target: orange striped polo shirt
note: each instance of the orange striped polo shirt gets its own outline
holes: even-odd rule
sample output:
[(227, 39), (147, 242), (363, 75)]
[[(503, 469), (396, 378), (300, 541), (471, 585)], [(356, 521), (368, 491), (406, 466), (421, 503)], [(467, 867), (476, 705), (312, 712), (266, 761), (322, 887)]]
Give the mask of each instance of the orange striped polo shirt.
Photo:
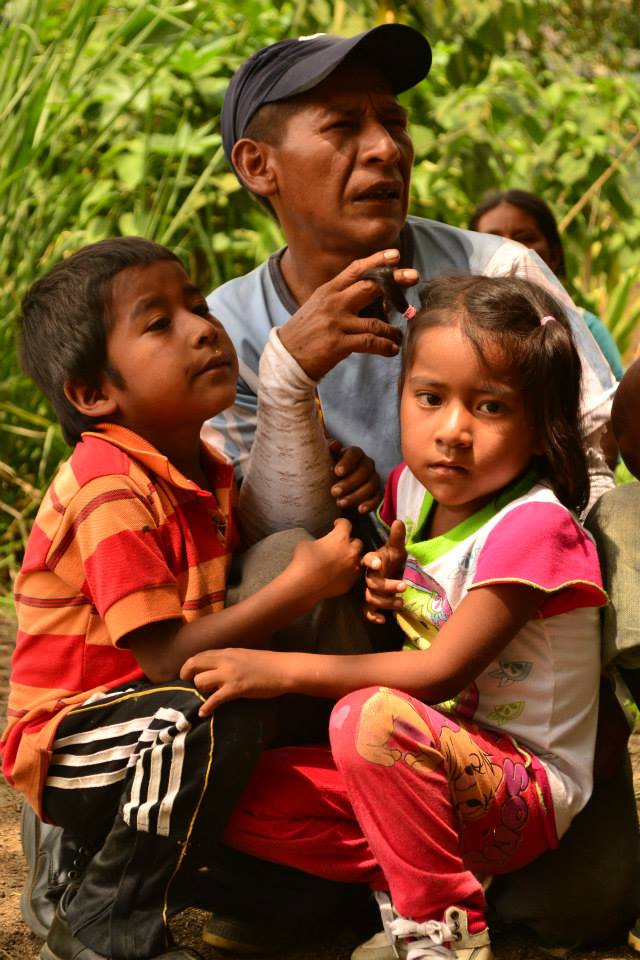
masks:
[(118, 643), (125, 634), (144, 625), (169, 619), (194, 620), (223, 608), (227, 567), (236, 542), (232, 514), (235, 495), (232, 466), (222, 454), (203, 445), (203, 462), (212, 487), (206, 491), (182, 474), (155, 448), (133, 432), (114, 424), (101, 424), (97, 432), (84, 433), (72, 455), (61, 467), (46, 494), (35, 521), (15, 588), (18, 634), (12, 665), (7, 726), (0, 743), (5, 777), (39, 810), (52, 744), (63, 715), (95, 693), (116, 688), (143, 675), (132, 653)]

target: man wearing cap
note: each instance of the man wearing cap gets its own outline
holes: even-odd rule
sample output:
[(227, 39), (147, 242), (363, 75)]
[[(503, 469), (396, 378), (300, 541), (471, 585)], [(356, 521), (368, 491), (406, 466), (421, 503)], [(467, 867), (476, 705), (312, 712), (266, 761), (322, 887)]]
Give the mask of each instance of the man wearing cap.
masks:
[[(230, 82), (222, 112), (222, 136), (226, 157), (242, 184), (276, 215), (287, 245), (250, 273), (227, 282), (212, 293), (208, 305), (230, 333), (241, 361), (237, 404), (210, 423), (243, 474), (260, 419), (257, 402), (259, 359), (268, 340), (279, 350), (281, 383), (316, 388), (327, 433), (346, 446), (357, 444), (373, 457), (383, 479), (401, 459), (396, 409), (399, 345), (405, 320), (398, 312), (387, 325), (369, 305), (381, 293), (373, 283), (360, 280), (362, 273), (385, 262), (396, 269), (396, 278), (405, 284), (449, 273), (501, 275), (512, 271), (547, 286), (565, 304), (583, 363), (583, 402), (586, 435), (596, 435), (608, 418), (616, 380), (564, 289), (537, 256), (518, 244), (407, 215), (413, 151), (405, 113), (395, 96), (425, 78), (432, 62), (429, 44), (416, 30), (392, 23), (348, 39), (322, 35), (285, 40), (258, 51), (242, 65)], [(494, 886), (494, 903), (500, 918), (529, 925), (552, 947), (570, 946), (603, 938), (634, 912), (630, 890), (636, 863), (637, 824), (630, 778), (618, 762), (613, 778), (600, 786), (557, 850)], [(593, 500), (611, 481), (595, 442), (590, 449)], [(271, 497), (270, 531), (283, 519), (304, 524), (309, 519), (302, 513), (294, 517)], [(393, 951), (383, 943), (372, 944), (371, 960), (392, 960)], [(287, 470), (287, 463), (275, 463), (267, 484), (277, 491), (278, 469)], [(213, 916), (207, 939), (220, 945)], [(410, 289), (407, 295), (417, 306), (418, 298)]]
[[(256, 269), (217, 288), (208, 299), (213, 313), (226, 325), (240, 357), (240, 374), (237, 403), (210, 424), (221, 434), (226, 450), (243, 471), (256, 429), (258, 363), (273, 328), (290, 357), (292, 371), (307, 376), (317, 387), (327, 433), (346, 446), (357, 444), (373, 457), (383, 481), (401, 458), (395, 396), (399, 367), (398, 351), (405, 320), (397, 313), (391, 326), (365, 308), (380, 295), (374, 283), (357, 279), (378, 253), (378, 261), (399, 268), (395, 275), (406, 284), (448, 273), (504, 274), (513, 271), (551, 287), (567, 306), (584, 365), (586, 430), (590, 435), (606, 422), (616, 382), (592, 337), (555, 277), (537, 257), (521, 246), (501, 238), (470, 232), (407, 215), (413, 149), (407, 129), (407, 115), (395, 95), (421, 81), (429, 71), (432, 53), (425, 37), (406, 25), (386, 24), (347, 40), (325, 35), (285, 40), (258, 51), (243, 64), (231, 80), (222, 110), (222, 137), (226, 156), (241, 182), (276, 215), (288, 244)], [(418, 305), (416, 292), (407, 294)]]

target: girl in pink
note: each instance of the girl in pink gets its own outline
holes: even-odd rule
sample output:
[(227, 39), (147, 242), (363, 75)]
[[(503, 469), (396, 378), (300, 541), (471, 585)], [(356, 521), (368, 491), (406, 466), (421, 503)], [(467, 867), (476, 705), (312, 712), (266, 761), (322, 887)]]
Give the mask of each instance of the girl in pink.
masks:
[(400, 417), (404, 461), (391, 474), (379, 515), (388, 532), (386, 545), (362, 558), (366, 573), (366, 617), (378, 623), (393, 611), (403, 632), (404, 651), (342, 657), (239, 649), (201, 653), (186, 663), (182, 673), (208, 695), (202, 713), (236, 697), (268, 697), (293, 692), (338, 698), (330, 723), (331, 747), (283, 748), (265, 753), (227, 828), (227, 842), (243, 851), (336, 880), (367, 882), (376, 892), (386, 930), (355, 950), (353, 960), (491, 959), (482, 882), (489, 875), (516, 870), (556, 844), (591, 793), (600, 663), (598, 607), (605, 602), (594, 544), (574, 517), (588, 500), (588, 477), (579, 424), (580, 363), (563, 309), (541, 288), (518, 278), (464, 277), (438, 280), (425, 286), (424, 307), (411, 322), (405, 344), (400, 389)]

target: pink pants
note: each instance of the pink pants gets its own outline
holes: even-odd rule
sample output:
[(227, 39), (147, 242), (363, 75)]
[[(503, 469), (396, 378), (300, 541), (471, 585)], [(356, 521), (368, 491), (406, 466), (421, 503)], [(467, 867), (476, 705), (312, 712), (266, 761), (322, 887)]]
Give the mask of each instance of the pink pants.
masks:
[(446, 909), (455, 904), (468, 910), (471, 933), (484, 926), (484, 896), (478, 876), (514, 871), (557, 844), (550, 794), (546, 776), (539, 762), (509, 737), (442, 713), (403, 693), (385, 688), (370, 688), (345, 696), (333, 710), (330, 723), (331, 753), (327, 747), (294, 747), (268, 751), (261, 757), (252, 780), (236, 806), (227, 827), (226, 842), (239, 850), (334, 880), (367, 883), (374, 889), (389, 890), (397, 911), (420, 922), (442, 918)]

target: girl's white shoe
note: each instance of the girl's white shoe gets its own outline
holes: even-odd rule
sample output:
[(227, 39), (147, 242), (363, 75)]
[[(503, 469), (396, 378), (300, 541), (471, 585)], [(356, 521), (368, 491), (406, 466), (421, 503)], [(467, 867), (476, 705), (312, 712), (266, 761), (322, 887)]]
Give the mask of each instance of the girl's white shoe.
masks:
[(484, 930), (477, 934), (469, 934), (466, 910), (453, 906), (446, 911), (444, 922), (430, 921), (420, 923), (398, 915), (387, 893), (376, 892), (375, 896), (381, 912), (384, 930), (362, 944), (353, 952), (351, 960), (446, 960), (493, 960), (488, 931)]

